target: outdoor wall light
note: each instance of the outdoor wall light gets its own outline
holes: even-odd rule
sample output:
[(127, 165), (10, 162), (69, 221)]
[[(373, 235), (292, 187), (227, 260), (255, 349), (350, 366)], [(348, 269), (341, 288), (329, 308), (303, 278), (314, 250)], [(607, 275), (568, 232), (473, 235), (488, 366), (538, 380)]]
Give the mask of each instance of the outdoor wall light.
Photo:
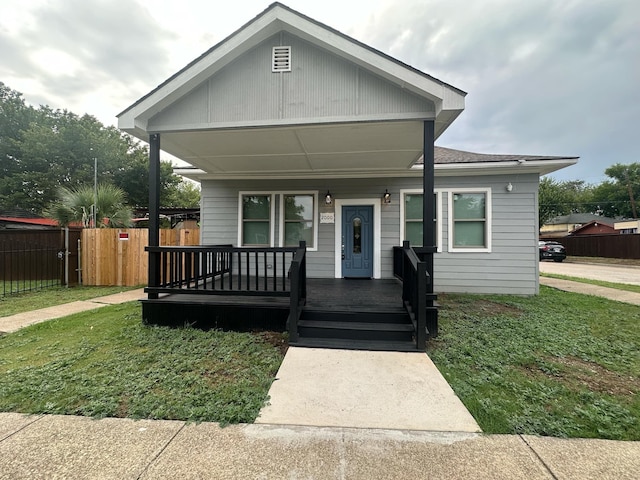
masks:
[(512, 192), (513, 188), (513, 186), (510, 181), (506, 186), (506, 188), (505, 186), (507, 192)]
[(332, 203), (332, 196), (328, 190), (325, 196), (325, 204), (327, 205), (331, 205)]
[(388, 189), (385, 189), (385, 192), (382, 197), (382, 202), (385, 204), (390, 204), (391, 202), (391, 195), (388, 191)]

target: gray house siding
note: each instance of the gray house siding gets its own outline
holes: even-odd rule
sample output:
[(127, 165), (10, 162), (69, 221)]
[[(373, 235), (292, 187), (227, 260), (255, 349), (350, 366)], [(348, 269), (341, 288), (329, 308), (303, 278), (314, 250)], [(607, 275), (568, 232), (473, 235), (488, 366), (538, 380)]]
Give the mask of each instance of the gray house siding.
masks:
[[(253, 123), (275, 119), (288, 120), (294, 123), (315, 123), (325, 121), (339, 121), (355, 117), (361, 121), (396, 117), (400, 114), (405, 118), (412, 114), (413, 118), (432, 118), (436, 115), (434, 104), (413, 94), (297, 37), (287, 33), (273, 36), (237, 59), (198, 87), (149, 120), (149, 130), (164, 131), (227, 126), (241, 126), (249, 119)], [(292, 72), (275, 73), (271, 71), (272, 46), (291, 45)]]
[[(516, 177), (502, 176), (474, 176), (436, 177), (436, 190), (441, 193), (441, 208), (438, 213), (438, 221), (442, 224), (441, 251), (434, 257), (435, 291), (443, 292), (534, 294), (538, 292), (537, 209), (538, 175), (530, 174)], [(402, 178), (284, 180), (202, 181), (202, 244), (230, 243), (238, 245), (238, 200), (240, 191), (273, 192), (318, 191), (319, 213), (333, 211), (334, 207), (326, 207), (323, 202), (324, 195), (328, 189), (335, 200), (371, 198), (381, 203), (382, 194), (387, 188), (392, 195), (392, 204), (380, 206), (380, 277), (392, 278), (392, 248), (401, 244), (400, 231), (400, 189), (421, 189), (421, 177)], [(491, 251), (477, 253), (456, 251), (451, 253), (448, 243), (448, 210), (449, 192), (470, 188), (489, 188), (491, 193)], [(335, 273), (335, 230), (339, 225), (318, 223), (318, 249), (308, 253), (308, 276), (321, 278), (333, 278)], [(279, 209), (276, 203), (275, 246), (279, 243), (278, 235)], [(510, 180), (513, 184), (513, 192), (507, 192), (505, 187)]]

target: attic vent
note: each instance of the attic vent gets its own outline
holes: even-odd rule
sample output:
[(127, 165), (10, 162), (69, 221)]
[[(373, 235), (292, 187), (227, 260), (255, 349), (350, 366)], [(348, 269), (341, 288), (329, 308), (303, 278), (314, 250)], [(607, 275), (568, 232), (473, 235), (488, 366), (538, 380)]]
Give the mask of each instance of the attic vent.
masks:
[(291, 71), (291, 46), (274, 46), (272, 52), (272, 72), (282, 72)]

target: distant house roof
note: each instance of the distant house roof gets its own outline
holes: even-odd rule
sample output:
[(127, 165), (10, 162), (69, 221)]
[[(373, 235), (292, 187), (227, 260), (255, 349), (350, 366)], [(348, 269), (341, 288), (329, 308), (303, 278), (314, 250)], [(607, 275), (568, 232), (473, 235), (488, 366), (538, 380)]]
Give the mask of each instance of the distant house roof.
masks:
[[(513, 162), (524, 163), (529, 161), (578, 159), (580, 157), (572, 156), (551, 156), (529, 155), (501, 154), (489, 154), (477, 153), (436, 146), (434, 151), (435, 159), (435, 163), (442, 164), (492, 162)], [(423, 163), (422, 157), (418, 163)]]
[(0, 217), (0, 228), (54, 228), (58, 226), (58, 222), (49, 218), (34, 218), (12, 217)]
[(603, 224), (613, 227), (615, 220), (611, 218), (588, 213), (571, 213), (573, 214), (558, 216), (546, 222), (546, 225), (559, 225), (586, 224), (592, 221), (596, 221)]
[(619, 234), (619, 232), (612, 226), (604, 222), (597, 220), (593, 220), (576, 228), (568, 234), (571, 236), (592, 235), (615, 234)]

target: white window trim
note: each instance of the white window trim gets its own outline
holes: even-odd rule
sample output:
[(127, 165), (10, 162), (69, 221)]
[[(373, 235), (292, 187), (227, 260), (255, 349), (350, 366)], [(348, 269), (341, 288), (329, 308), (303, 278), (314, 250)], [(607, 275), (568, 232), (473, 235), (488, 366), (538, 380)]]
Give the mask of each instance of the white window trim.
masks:
[(347, 199), (334, 199), (335, 211), (335, 241), (334, 248), (335, 252), (334, 267), (334, 274), (335, 278), (343, 278), (342, 271), (342, 207), (354, 205), (373, 206), (374, 216), (373, 247), (374, 247), (373, 258), (374, 262), (373, 269), (373, 279), (381, 279), (381, 201), (379, 197), (377, 198)]
[[(452, 253), (491, 253), (492, 247), (492, 189), (490, 188), (454, 188), (448, 189), (448, 251)], [(459, 193), (485, 193), (485, 231), (486, 247), (482, 248), (462, 248), (454, 246), (453, 229), (454, 222), (453, 215), (453, 195)]]
[(307, 251), (318, 251), (318, 232), (319, 214), (318, 195), (318, 191), (284, 191), (282, 192), (276, 192), (275, 195), (279, 196), (279, 246), (284, 247), (284, 229), (285, 225), (284, 198), (285, 195), (313, 195), (313, 247), (307, 246)]
[[(442, 214), (442, 197), (443, 189), (433, 189), (436, 196), (436, 240), (437, 252), (442, 252), (442, 234), (443, 232), (442, 227), (443, 223)], [(400, 189), (400, 238), (399, 245), (402, 245), (402, 243), (405, 238), (405, 229), (406, 225), (405, 218), (405, 195), (409, 194), (423, 194), (423, 189)]]
[(272, 192), (258, 191), (240, 191), (238, 197), (238, 237), (238, 241), (237, 245), (241, 247), (246, 247), (250, 248), (255, 246), (251, 245), (244, 245), (242, 237), (243, 231), (243, 205), (242, 200), (243, 196), (255, 195), (256, 196), (266, 196), (270, 197), (270, 238), (269, 247), (273, 247), (275, 239), (275, 214), (274, 195)]

